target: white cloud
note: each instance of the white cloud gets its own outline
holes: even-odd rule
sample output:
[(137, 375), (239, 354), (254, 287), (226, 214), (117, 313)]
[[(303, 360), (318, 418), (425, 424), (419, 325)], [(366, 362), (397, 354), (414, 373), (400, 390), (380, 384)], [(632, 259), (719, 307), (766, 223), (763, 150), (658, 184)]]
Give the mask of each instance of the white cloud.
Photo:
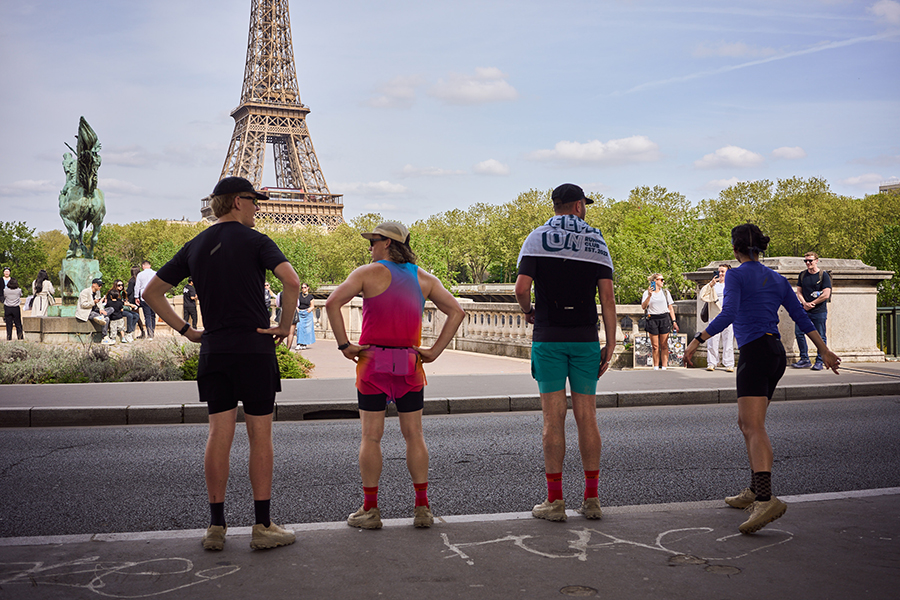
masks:
[(107, 164), (131, 167), (152, 167), (157, 165), (161, 160), (160, 156), (152, 153), (140, 146), (129, 146), (118, 148), (104, 148), (101, 152), (101, 156), (102, 164)]
[(475, 173), (484, 175), (505, 176), (510, 174), (510, 167), (494, 159), (489, 159), (479, 163), (474, 166)]
[(141, 195), (144, 193), (142, 188), (129, 182), (115, 179), (100, 178), (98, 182), (99, 188), (105, 193), (111, 192), (132, 195)]
[(465, 171), (461, 170), (450, 170), (433, 167), (415, 167), (409, 164), (405, 165), (401, 171), (402, 177), (415, 177), (419, 176), (432, 177), (436, 177), (453, 176), (465, 174)]
[(722, 179), (712, 180), (706, 183), (703, 187), (703, 189), (715, 191), (720, 191), (728, 188), (740, 182), (740, 180), (736, 177), (732, 177), (728, 179)]
[(378, 88), (377, 94), (368, 100), (366, 104), (372, 107), (379, 108), (408, 108), (412, 106), (415, 100), (416, 88), (423, 84), (422, 78), (418, 76), (398, 76)]
[(879, 20), (885, 21), (891, 24), (900, 24), (900, 2), (892, 0), (880, 0), (866, 10), (880, 18)]
[(760, 154), (735, 146), (727, 146), (717, 150), (713, 153), (705, 155), (702, 159), (695, 161), (694, 166), (698, 168), (745, 167), (759, 166), (764, 162), (764, 158)]
[(5, 196), (24, 196), (28, 195), (41, 196), (52, 194), (53, 198), (57, 198), (61, 189), (64, 184), (64, 178), (61, 177), (59, 182), (55, 182), (47, 180), (23, 180), (15, 181), (8, 185), (0, 186), (0, 195)]
[(847, 178), (839, 181), (838, 183), (851, 187), (867, 189), (876, 188), (886, 180), (880, 174), (872, 173), (868, 173), (863, 175)]
[(806, 152), (800, 147), (780, 147), (772, 151), (773, 158), (790, 160), (801, 159), (807, 156)]
[(777, 50), (773, 48), (750, 46), (742, 42), (729, 43), (723, 41), (713, 44), (702, 43), (694, 49), (693, 56), (698, 58), (715, 57), (743, 58), (747, 57), (754, 58), (759, 58), (772, 56), (776, 54)]
[(398, 206), (392, 204), (384, 203), (369, 203), (363, 205), (363, 208), (368, 211), (386, 211), (397, 210)]
[(336, 193), (347, 195), (355, 194), (360, 195), (395, 195), (407, 193), (408, 189), (404, 186), (400, 184), (395, 184), (384, 180), (377, 182), (370, 182), (362, 183), (358, 182), (338, 183), (331, 186), (333, 190), (337, 190)]
[(634, 136), (605, 142), (594, 140), (584, 143), (565, 141), (557, 142), (553, 149), (538, 150), (530, 153), (527, 157), (534, 160), (556, 161), (580, 164), (621, 164), (656, 161), (660, 156), (658, 145), (645, 136)]
[(498, 68), (491, 67), (487, 68), (476, 68), (474, 75), (451, 73), (446, 80), (441, 79), (427, 92), (432, 96), (451, 104), (481, 104), (494, 102), (512, 101), (518, 99), (518, 92), (506, 80), (506, 76)]

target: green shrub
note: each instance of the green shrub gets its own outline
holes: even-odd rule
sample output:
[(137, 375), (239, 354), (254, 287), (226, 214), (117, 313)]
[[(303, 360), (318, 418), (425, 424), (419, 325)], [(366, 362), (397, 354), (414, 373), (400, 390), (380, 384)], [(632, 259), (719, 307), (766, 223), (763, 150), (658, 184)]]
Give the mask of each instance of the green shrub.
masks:
[(279, 364), (280, 378), (286, 379), (308, 378), (310, 372), (314, 366), (311, 362), (299, 355), (294, 353), (283, 344), (279, 344), (276, 348), (276, 356)]

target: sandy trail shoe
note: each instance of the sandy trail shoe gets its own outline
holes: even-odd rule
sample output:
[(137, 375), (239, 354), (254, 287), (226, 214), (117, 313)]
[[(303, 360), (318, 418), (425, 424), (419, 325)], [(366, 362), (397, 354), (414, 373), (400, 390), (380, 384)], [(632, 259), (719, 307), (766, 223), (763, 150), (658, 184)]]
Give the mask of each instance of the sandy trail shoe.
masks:
[(383, 526), (380, 515), (380, 508), (374, 507), (365, 512), (361, 506), (356, 512), (349, 515), (347, 522), (349, 526), (365, 529), (379, 529)]
[(223, 550), (227, 530), (227, 526), (221, 526), (211, 525), (208, 528), (202, 540), (203, 548), (207, 550), (219, 551)]
[(433, 524), (434, 520), (430, 507), (423, 505), (414, 507), (414, 526), (417, 528), (425, 528), (429, 527)]
[(286, 530), (280, 527), (273, 522), (270, 522), (269, 526), (265, 527), (258, 523), (254, 525), (252, 529), (251, 548), (255, 550), (262, 549), (266, 549), (293, 544), (296, 538), (294, 532), (290, 530)]
[(565, 503), (564, 499), (559, 499), (551, 503), (546, 500), (542, 503), (534, 506), (532, 513), (533, 517), (546, 520), (560, 522), (566, 521), (567, 517), (565, 510)]
[(580, 508), (576, 509), (576, 512), (588, 519), (602, 519), (602, 511), (598, 497), (584, 499)]
[(756, 501), (752, 505), (746, 509), (751, 512), (750, 518), (739, 527), (739, 531), (744, 534), (748, 534), (756, 532), (766, 525), (786, 514), (787, 505), (773, 495), (769, 501)]
[(744, 509), (753, 504), (756, 500), (756, 494), (749, 489), (751, 488), (744, 488), (738, 495), (725, 498), (725, 503), (734, 508)]

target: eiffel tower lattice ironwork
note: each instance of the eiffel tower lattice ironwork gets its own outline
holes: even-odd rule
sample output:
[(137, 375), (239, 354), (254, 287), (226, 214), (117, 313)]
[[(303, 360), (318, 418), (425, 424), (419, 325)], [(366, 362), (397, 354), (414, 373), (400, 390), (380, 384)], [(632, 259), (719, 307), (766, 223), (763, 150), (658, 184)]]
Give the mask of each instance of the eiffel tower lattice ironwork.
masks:
[[(301, 103), (293, 55), (288, 0), (252, 0), (246, 61), (240, 106), (230, 113), (235, 121), (235, 127), (220, 178), (239, 176), (250, 180), (256, 189), (262, 189), (271, 199), (261, 202), (258, 215), (280, 225), (319, 225), (331, 230), (342, 223), (343, 195), (331, 194), (323, 175), (305, 122), (310, 109)], [(260, 188), (267, 144), (272, 144), (276, 179), (276, 188)], [(202, 200), (201, 214), (208, 219), (214, 219), (209, 203), (210, 197)]]

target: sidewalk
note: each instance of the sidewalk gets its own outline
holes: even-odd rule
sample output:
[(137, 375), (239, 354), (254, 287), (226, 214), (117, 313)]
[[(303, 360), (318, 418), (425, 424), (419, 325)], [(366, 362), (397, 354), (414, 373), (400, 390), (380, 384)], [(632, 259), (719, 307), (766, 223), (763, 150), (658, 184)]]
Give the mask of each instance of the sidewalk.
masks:
[[(0, 427), (118, 425), (196, 423), (207, 422), (206, 405), (198, 403), (195, 381), (81, 384), (0, 385)], [(436, 362), (427, 365), (426, 414), (447, 414), (541, 410), (536, 383), (531, 378), (529, 360), (446, 350)], [(734, 373), (679, 368), (665, 371), (639, 370), (607, 371), (598, 384), (597, 406), (602, 408), (675, 404), (735, 403), (736, 399)], [(356, 418), (355, 364), (343, 357), (332, 340), (321, 340), (301, 353), (316, 365), (311, 379), (282, 381), (283, 391), (277, 396), (275, 420), (286, 421), (320, 418)], [(776, 392), (774, 401), (888, 395), (900, 395), (900, 362), (847, 363), (838, 376), (829, 371), (796, 370), (789, 367)]]
[(567, 523), (552, 523), (531, 518), (529, 513), (438, 517), (432, 529), (413, 529), (410, 519), (387, 520), (381, 531), (360, 531), (341, 523), (291, 525), (298, 535), (296, 544), (264, 552), (249, 550), (249, 528), (230, 528), (224, 552), (208, 552), (201, 549), (202, 530), (28, 538), (0, 538), (0, 598), (35, 600), (102, 597), (190, 598), (200, 600), (227, 598), (292, 598), (479, 599), (593, 597), (625, 600), (770, 597), (894, 599), (900, 582), (900, 523), (896, 509), (900, 488), (784, 497), (790, 508), (784, 517), (751, 536), (736, 533), (747, 513), (726, 507), (722, 501), (606, 508), (601, 521), (588, 521), (570, 511)]

